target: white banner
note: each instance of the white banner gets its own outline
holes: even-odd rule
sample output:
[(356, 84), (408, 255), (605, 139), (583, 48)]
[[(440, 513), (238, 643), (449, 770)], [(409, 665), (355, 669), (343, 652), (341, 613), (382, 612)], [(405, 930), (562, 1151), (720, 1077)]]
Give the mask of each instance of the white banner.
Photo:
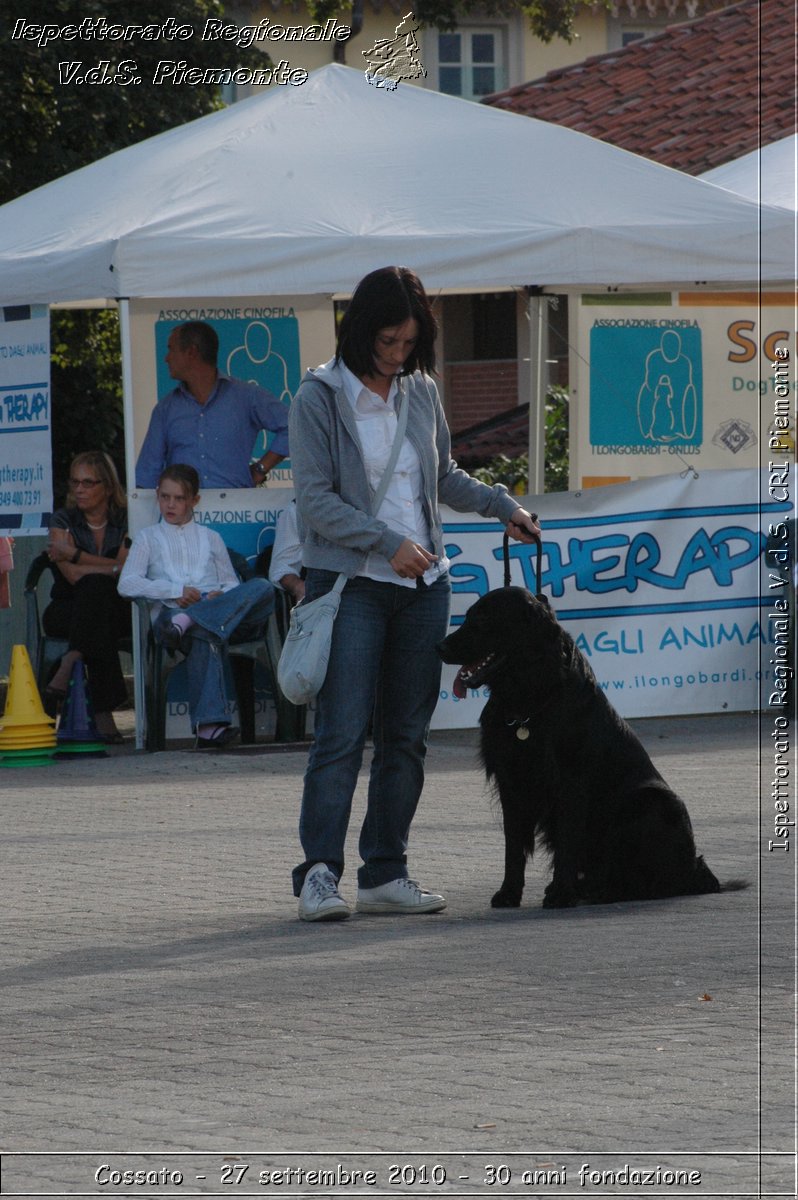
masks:
[[(543, 529), (542, 589), (562, 624), (588, 658), (600, 684), (618, 711), (626, 717), (752, 710), (767, 702), (774, 676), (772, 597), (759, 573), (767, 525), (791, 513), (790, 499), (781, 490), (769, 497), (767, 476), (755, 470), (702, 472), (699, 477), (663, 476), (628, 484), (530, 498), (529, 505), (539, 513)], [(503, 584), (501, 526), (489, 521), (465, 520), (447, 512), (445, 528), (453, 588), (452, 625), (457, 625), (478, 596)], [(459, 701), (450, 691), (456, 669), (446, 666), (434, 728), (460, 728), (475, 725), (488, 694), (487, 689)], [(511, 542), (512, 583), (535, 590), (535, 549)]]
[(46, 305), (19, 305), (0, 308), (0, 534), (31, 535), (46, 532), (52, 507), (52, 480), (49, 313)]

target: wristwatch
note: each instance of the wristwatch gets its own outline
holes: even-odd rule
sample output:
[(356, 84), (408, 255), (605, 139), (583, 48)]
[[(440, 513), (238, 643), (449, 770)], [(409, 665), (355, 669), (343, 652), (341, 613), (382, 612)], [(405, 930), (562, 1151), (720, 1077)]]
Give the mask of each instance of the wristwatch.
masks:
[(250, 465), (261, 478), (265, 478), (267, 476), (268, 472), (263, 466), (261, 462), (254, 460)]
[(70, 560), (70, 563), (74, 565), (78, 563), (80, 558), (82, 554), (82, 548), (78, 547), (73, 555)]

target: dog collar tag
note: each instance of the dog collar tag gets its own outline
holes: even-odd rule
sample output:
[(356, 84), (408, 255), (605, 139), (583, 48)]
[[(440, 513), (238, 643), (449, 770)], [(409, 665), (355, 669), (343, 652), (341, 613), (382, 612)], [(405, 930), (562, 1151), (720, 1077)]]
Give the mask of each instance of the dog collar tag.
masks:
[(524, 741), (528, 739), (530, 735), (529, 730), (524, 726), (519, 726), (516, 730), (516, 736), (518, 740)]

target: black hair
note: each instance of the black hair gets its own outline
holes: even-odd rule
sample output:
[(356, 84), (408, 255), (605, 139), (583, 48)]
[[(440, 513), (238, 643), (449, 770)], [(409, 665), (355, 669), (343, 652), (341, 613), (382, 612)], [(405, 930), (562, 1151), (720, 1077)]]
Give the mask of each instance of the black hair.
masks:
[(181, 484), (186, 490), (187, 498), (191, 499), (199, 494), (200, 488), (200, 482), (197, 470), (191, 465), (179, 463), (167, 466), (160, 474), (157, 485), (159, 490), (163, 481), (168, 480)]
[(418, 370), (431, 374), (435, 368), (435, 354), (434, 345), (437, 332), (437, 323), (423, 285), (417, 275), (407, 267), (388, 266), (377, 270), (364, 277), (357, 286), (341, 321), (338, 337), (335, 361), (342, 361), (359, 378), (373, 374), (375, 369), (374, 352), (377, 334), (383, 329), (398, 326), (413, 318), (418, 324), (418, 339), (402, 370), (401, 375), (408, 375)]
[(189, 347), (195, 347), (203, 363), (216, 367), (217, 363), (219, 347), (219, 338), (214, 328), (205, 322), (199, 321), (190, 321), (176, 327), (181, 348), (186, 351)]

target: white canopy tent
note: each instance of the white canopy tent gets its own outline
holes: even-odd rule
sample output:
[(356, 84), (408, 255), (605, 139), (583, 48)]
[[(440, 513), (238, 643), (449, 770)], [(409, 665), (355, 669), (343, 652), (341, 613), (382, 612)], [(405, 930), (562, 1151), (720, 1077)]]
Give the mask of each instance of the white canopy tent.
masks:
[[(121, 314), (128, 476), (133, 477), (133, 406), (129, 301), (187, 297), (328, 296), (349, 291), (362, 274), (387, 263), (407, 263), (418, 271), (428, 288), (475, 291), (527, 285), (554, 290), (678, 285), (724, 287), (784, 281), (784, 259), (777, 249), (792, 237), (792, 214), (758, 204), (568, 129), (402, 84), (393, 92), (371, 87), (361, 72), (331, 64), (312, 74), (304, 86), (277, 88), (121, 151), (0, 207), (0, 305), (118, 300)], [(540, 323), (531, 321), (530, 359), (536, 356)], [(763, 230), (774, 254), (761, 255)]]
[(768, 205), (786, 208), (794, 213), (798, 208), (798, 134), (793, 133), (777, 141), (704, 173), (701, 178), (737, 194)]
[(393, 93), (371, 87), (361, 72), (332, 64), (312, 74), (304, 85), (279, 87), (106, 157), (0, 208), (0, 303), (147, 297), (320, 294), (346, 291), (366, 272), (387, 262), (409, 262), (430, 287), (468, 290), (524, 284), (591, 287), (702, 282), (730, 285), (783, 278), (783, 258), (760, 260), (760, 220), (773, 246), (791, 229), (788, 213), (772, 210), (568, 129), (403, 84)]

